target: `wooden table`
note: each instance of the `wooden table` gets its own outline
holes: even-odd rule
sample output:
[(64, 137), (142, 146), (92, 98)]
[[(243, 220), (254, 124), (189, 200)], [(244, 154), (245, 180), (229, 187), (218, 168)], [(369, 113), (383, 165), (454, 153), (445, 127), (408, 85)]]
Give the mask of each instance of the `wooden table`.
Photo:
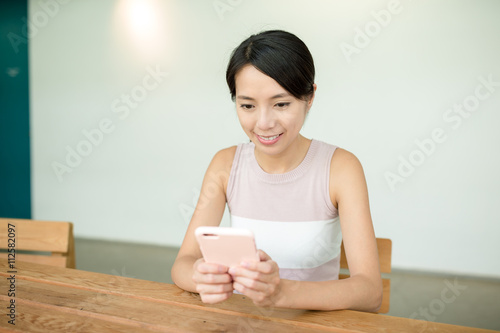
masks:
[[(15, 263), (15, 274), (11, 273), (6, 259), (0, 259), (0, 331), (5, 332), (134, 332), (293, 332), (467, 332), (489, 332), (485, 330), (354, 311), (308, 311), (271, 308), (258, 308), (248, 299), (241, 295), (235, 295), (225, 302), (215, 305), (207, 305), (201, 302), (198, 295), (183, 291), (174, 285), (71, 269), (19, 262)], [(9, 324), (9, 312), (15, 315), (15, 325)], [(15, 309), (9, 309), (11, 300), (15, 301)], [(15, 292), (15, 297), (9, 297), (9, 289)], [(14, 279), (8, 279), (12, 275), (16, 275)]]

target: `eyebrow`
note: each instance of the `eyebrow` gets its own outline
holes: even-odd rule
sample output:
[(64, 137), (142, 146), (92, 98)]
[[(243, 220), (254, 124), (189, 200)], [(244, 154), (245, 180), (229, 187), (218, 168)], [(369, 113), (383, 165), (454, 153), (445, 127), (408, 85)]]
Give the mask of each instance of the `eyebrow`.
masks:
[[(276, 95), (275, 95), (270, 98), (271, 99), (283, 98), (284, 97), (290, 96), (290, 94), (288, 93), (281, 93)], [(247, 96), (243, 95), (239, 95), (238, 94), (237, 99), (250, 100), (255, 100), (254, 98)]]

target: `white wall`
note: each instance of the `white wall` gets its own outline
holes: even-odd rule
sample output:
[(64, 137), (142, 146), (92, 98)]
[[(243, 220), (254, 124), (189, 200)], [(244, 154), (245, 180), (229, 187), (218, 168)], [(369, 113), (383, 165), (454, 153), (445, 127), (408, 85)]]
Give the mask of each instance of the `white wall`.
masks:
[[(30, 1), (31, 39), (30, 43), (33, 198), (34, 218), (74, 221), (76, 236), (180, 246), (206, 169), (213, 155), (221, 149), (247, 140), (240, 127), (225, 82), (225, 69), (231, 49), (252, 33), (277, 27), (298, 34), (310, 48), (316, 61), (318, 90), (315, 102), (302, 134), (334, 144), (354, 152), (364, 165), (370, 193), (372, 214), (377, 236), (393, 239), (393, 267), (500, 277), (500, 227), (496, 211), (500, 202), (499, 110), (500, 84), (485, 89), (478, 77), (500, 82), (499, 1), (355, 1), (269, 1), (219, 0), (122, 1), (74, 0), (64, 3)], [(437, 128), (439, 142), (428, 156), (419, 151), (415, 140), (428, 140)], [(390, 21), (380, 26), (372, 13), (392, 9)], [(460, 116), (447, 110), (465, 102), (475, 110)], [(121, 95), (133, 93), (140, 101), (128, 111)], [(73, 156), (67, 163), (68, 148), (88, 154), (79, 161)], [(400, 157), (420, 164), (412, 169), (400, 167)], [(93, 132), (95, 145), (81, 132), (100, 128), (108, 133)], [(389, 171), (401, 178), (391, 187), (386, 178)], [(364, 29), (370, 29), (369, 44), (358, 35)], [(152, 79), (147, 69), (169, 74)]]

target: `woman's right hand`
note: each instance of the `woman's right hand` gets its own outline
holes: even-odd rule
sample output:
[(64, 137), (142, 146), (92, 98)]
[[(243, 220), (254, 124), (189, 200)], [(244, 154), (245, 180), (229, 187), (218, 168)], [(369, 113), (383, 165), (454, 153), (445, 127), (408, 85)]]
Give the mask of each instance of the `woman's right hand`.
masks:
[(194, 262), (193, 268), (194, 268), (193, 280), (196, 285), (196, 290), (200, 295), (201, 299), (204, 303), (208, 303), (212, 304), (221, 302), (229, 298), (233, 293), (233, 281), (231, 276), (228, 272), (228, 267), (222, 265), (207, 263), (201, 258)]

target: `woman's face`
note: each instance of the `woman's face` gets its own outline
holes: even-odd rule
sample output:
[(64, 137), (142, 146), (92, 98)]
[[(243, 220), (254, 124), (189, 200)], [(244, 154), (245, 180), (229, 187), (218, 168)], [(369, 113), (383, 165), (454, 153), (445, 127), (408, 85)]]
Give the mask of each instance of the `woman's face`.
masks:
[(239, 120), (244, 131), (259, 151), (267, 154), (274, 155), (282, 153), (289, 147), (298, 144), (296, 140), (303, 125), (308, 111), (312, 104), (312, 98), (307, 101), (298, 99), (289, 93), (274, 80), (251, 65), (246, 65), (235, 75), (236, 95), (236, 107)]

